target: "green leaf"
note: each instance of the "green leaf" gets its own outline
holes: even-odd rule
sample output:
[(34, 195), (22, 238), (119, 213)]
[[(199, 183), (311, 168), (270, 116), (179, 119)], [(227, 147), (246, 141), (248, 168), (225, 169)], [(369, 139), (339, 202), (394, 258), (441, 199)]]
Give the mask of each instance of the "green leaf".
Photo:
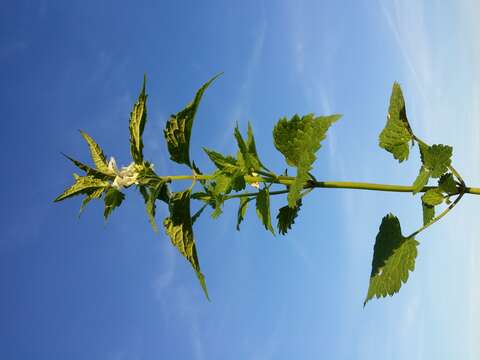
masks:
[(237, 156), (238, 160), (238, 164), (242, 169), (245, 174), (251, 174), (251, 173), (259, 170), (262, 166), (257, 154), (252, 128), (249, 122), (248, 127), (247, 143), (245, 142), (237, 126), (234, 131), (235, 138), (236, 138), (239, 149), (238, 155)]
[(146, 103), (147, 99), (146, 90), (146, 75), (144, 78), (142, 89), (130, 115), (129, 125), (130, 137), (130, 146), (131, 154), (133, 159), (136, 164), (141, 164), (143, 161), (143, 147), (142, 136), (146, 122), (147, 116), (147, 112)]
[(301, 118), (295, 114), (290, 121), (285, 118), (281, 118), (274, 128), (273, 133), (275, 147), (283, 154), (288, 165), (293, 166), (297, 168), (297, 173), (295, 181), (290, 187), (288, 198), (288, 206), (294, 208), (300, 197), (300, 193), (309, 178), (308, 172), (312, 169), (312, 165), (316, 159), (315, 153), (321, 148), (321, 141), (325, 139), (327, 131), (331, 125), (339, 119), (342, 115), (336, 115), (315, 117), (314, 114), (309, 114)]
[(370, 280), (367, 296), (365, 300), (364, 305), (374, 297), (378, 298), (383, 297), (390, 296), (399, 291), (403, 283), (407, 282), (409, 275), (409, 271), (414, 271), (418, 242), (413, 238), (407, 238), (402, 235), (400, 223), (397, 217), (392, 214), (388, 214), (382, 220), (379, 231), (376, 237)]
[(440, 144), (436, 144), (428, 147), (420, 146), (422, 160), (424, 167), (430, 171), (430, 176), (434, 178), (439, 178), (448, 171), (448, 167), (451, 165), (452, 147), (450, 146)]
[(80, 130), (81, 134), (87, 143), (90, 151), (91, 157), (95, 165), (97, 170), (107, 174), (111, 174), (106, 158), (102, 150), (98, 144), (86, 133)]
[(79, 218), (83, 211), (89, 202), (94, 199), (100, 198), (105, 189), (106, 188), (97, 188), (96, 189), (92, 189), (92, 190), (87, 192), (87, 194), (82, 202), (79, 212)]
[(115, 178), (114, 177), (114, 175), (110, 173), (107, 174), (95, 169), (94, 169), (87, 165), (63, 153), (61, 154), (65, 157), (78, 167), (79, 169), (83, 170), (86, 174), (102, 180), (106, 180)]
[(236, 227), (237, 231), (240, 231), (240, 225), (244, 219), (246, 214), (248, 204), (252, 199), (253, 198), (241, 197), (237, 215), (237, 223)]
[(435, 210), (434, 206), (429, 206), (431, 205), (425, 204), (422, 200), (423, 223), (423, 225), (426, 225), (432, 221), (432, 220), (435, 216)]
[(168, 192), (167, 184), (161, 180), (154, 186), (149, 189), (144, 196), (146, 204), (146, 210), (149, 217), (149, 220), (154, 231), (157, 232), (158, 230), (155, 221), (156, 207), (156, 203), (155, 205), (156, 200), (160, 198), (164, 201), (168, 203), (168, 198), (166, 195)]
[(109, 182), (96, 178), (92, 176), (81, 176), (75, 175), (75, 183), (71, 187), (67, 189), (53, 201), (58, 202), (74, 196), (82, 194), (90, 194), (91, 192), (101, 188), (102, 189), (111, 185)]
[(239, 171), (240, 169), (235, 158), (231, 156), (225, 156), (219, 153), (212, 150), (206, 149), (208, 148), (203, 148), (203, 149), (210, 159), (215, 165), (218, 169), (226, 173), (233, 173)]
[(419, 174), (416, 179), (412, 186), (413, 186), (413, 193), (414, 195), (421, 191), (426, 184), (427, 184), (430, 177), (430, 173), (426, 168), (422, 166), (420, 170)]
[(438, 182), (438, 185), (441, 191), (445, 192), (445, 193), (450, 195), (458, 193), (458, 191), (456, 183), (452, 174), (448, 173), (441, 176)]
[(443, 194), (439, 188), (435, 188), (427, 191), (421, 198), (423, 202), (424, 203), (431, 206), (435, 206), (440, 204), (443, 202), (444, 198)]
[(171, 160), (181, 164), (185, 164), (190, 167), (191, 167), (189, 151), (191, 132), (196, 113), (204, 92), (213, 81), (221, 75), (220, 73), (212, 78), (198, 90), (192, 102), (186, 106), (183, 110), (172, 116), (167, 122), (164, 133), (170, 155)]
[(194, 270), (206, 296), (209, 300), (205, 279), (201, 272), (192, 227), (192, 220), (190, 214), (190, 198), (191, 194), (189, 190), (173, 193), (170, 199), (170, 204), (169, 208), (170, 212), (170, 216), (164, 219), (164, 225), (166, 232), (172, 243), (178, 250), (189, 262)]
[(302, 204), (301, 200), (299, 200), (296, 207), (292, 208), (288, 206), (285, 206), (279, 209), (279, 212), (277, 216), (278, 223), (277, 224), (278, 231), (284, 236), (292, 226), (296, 217), (298, 216), (298, 213)]
[(104, 215), (106, 221), (114, 209), (120, 206), (123, 201), (125, 197), (125, 195), (114, 187), (110, 187), (105, 193), (104, 200), (105, 204)]
[(235, 172), (231, 174), (223, 172), (224, 171), (219, 171), (214, 174), (213, 180), (214, 184), (212, 190), (215, 195), (225, 194), (229, 194), (232, 190), (237, 191), (241, 191), (246, 187), (246, 183), (243, 174), (239, 171)]
[(195, 271), (207, 298), (208, 298), (208, 294), (203, 274), (201, 274), (193, 233), (192, 224), (192, 220), (190, 217), (190, 191), (188, 191), (173, 193), (170, 203), (170, 216), (164, 220), (164, 224), (167, 234), (170, 238), (173, 244), (190, 263)]
[(264, 188), (258, 192), (256, 199), (256, 211), (259, 218), (262, 222), (266, 230), (270, 230), (274, 236), (275, 233), (271, 223), (270, 204), (270, 197), (268, 188)]
[[(137, 164), (138, 172), (137, 180), (140, 186), (150, 186), (148, 187), (156, 186), (159, 182), (163, 182), (162, 181), (153, 170), (153, 165), (148, 162), (143, 162), (140, 167)], [(168, 196), (167, 199), (161, 199), (168, 203)]]
[(408, 159), (409, 153), (409, 142), (412, 140), (413, 136), (406, 114), (405, 103), (400, 85), (395, 81), (392, 90), (387, 118), (387, 122), (379, 137), (379, 146), (389, 152), (400, 162)]

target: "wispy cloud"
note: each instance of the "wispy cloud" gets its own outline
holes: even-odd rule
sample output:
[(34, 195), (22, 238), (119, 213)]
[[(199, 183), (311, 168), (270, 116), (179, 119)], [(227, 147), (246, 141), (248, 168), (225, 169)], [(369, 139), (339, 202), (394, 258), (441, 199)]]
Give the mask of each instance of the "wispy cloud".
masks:
[(225, 147), (231, 140), (232, 135), (235, 122), (243, 119), (246, 115), (250, 107), (252, 85), (254, 85), (255, 74), (262, 56), (264, 47), (267, 25), (266, 21), (263, 20), (258, 31), (255, 33), (257, 34), (249, 59), (246, 64), (244, 80), (240, 87), (240, 89), (236, 104), (228, 117), (229, 122), (222, 137), (221, 147)]
[[(480, 129), (480, 75), (480, 45), (478, 41), (480, 8), (478, 2), (467, 0), (458, 3), (461, 9), (460, 15), (461, 21), (455, 22), (457, 28), (453, 29), (451, 23), (445, 26), (445, 44), (450, 44), (446, 38), (454, 31), (463, 35), (463, 44), (468, 48), (464, 52), (470, 55), (471, 59), (464, 59), (454, 45), (450, 45), (449, 52), (458, 54), (453, 63), (438, 55), (439, 43), (431, 41), (430, 29), (426, 26), (427, 12), (433, 9), (423, 1), (403, 1), (395, 0), (388, 6), (384, 1), (379, 1), (381, 10), (397, 44), (405, 63), (407, 79), (406, 87), (414, 100), (412, 105), (415, 115), (415, 128), (423, 124), (423, 132), (430, 138), (451, 142), (459, 155), (454, 160), (456, 165), (469, 176), (469, 182), (479, 181)], [(443, 282), (452, 280), (458, 268), (466, 269), (458, 274), (463, 281), (457, 284), (470, 295), (462, 298), (461, 303), (451, 304), (459, 298), (442, 293), (444, 303), (456, 309), (444, 321), (456, 321), (452, 316), (468, 318), (470, 322), (465, 338), (459, 336), (448, 339), (452, 348), (458, 342), (470, 348), (468, 355), (473, 359), (479, 351), (478, 344), (480, 312), (477, 307), (480, 300), (480, 291), (477, 286), (480, 269), (478, 238), (478, 225), (471, 221), (463, 221), (461, 217), (450, 216), (447, 223), (440, 225), (448, 230), (442, 234), (452, 239), (449, 243), (443, 242), (443, 249), (430, 247), (429, 251), (438, 251), (438, 256), (427, 258), (437, 270), (428, 281), (436, 284), (435, 289), (443, 288)], [(438, 271), (441, 266), (437, 259), (455, 257), (454, 253), (466, 258), (466, 264), (457, 264), (456, 267), (442, 276)], [(452, 91), (452, 85), (444, 74), (458, 71), (462, 75), (469, 73), (465, 80), (457, 80), (462, 90), (461, 94)], [(401, 333), (405, 336), (412, 336), (408, 329), (411, 328), (410, 318), (412, 313), (418, 314), (418, 306), (409, 306), (403, 322)], [(471, 215), (475, 209), (467, 210), (470, 202), (464, 201), (456, 211)], [(417, 328), (426, 324), (416, 320), (417, 334), (423, 333)], [(462, 112), (462, 118), (458, 119), (459, 108)]]

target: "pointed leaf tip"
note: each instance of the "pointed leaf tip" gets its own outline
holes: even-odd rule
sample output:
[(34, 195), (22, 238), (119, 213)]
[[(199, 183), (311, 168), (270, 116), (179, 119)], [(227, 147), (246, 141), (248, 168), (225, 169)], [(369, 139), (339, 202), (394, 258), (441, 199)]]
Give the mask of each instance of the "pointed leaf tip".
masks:
[(167, 145), (171, 160), (191, 167), (189, 152), (191, 133), (196, 114), (205, 90), (209, 87), (211, 83), (219, 77), (222, 73), (216, 75), (208, 81), (197, 91), (193, 100), (182, 110), (176, 114), (171, 116), (167, 122), (164, 131), (164, 136), (167, 142)]

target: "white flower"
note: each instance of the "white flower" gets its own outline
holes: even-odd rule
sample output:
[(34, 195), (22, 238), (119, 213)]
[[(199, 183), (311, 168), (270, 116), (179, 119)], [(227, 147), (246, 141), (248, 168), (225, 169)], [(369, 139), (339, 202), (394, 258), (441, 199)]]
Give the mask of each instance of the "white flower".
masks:
[(117, 174), (118, 172), (117, 166), (114, 157), (111, 157), (108, 164), (108, 168), (110, 171), (111, 172)]
[[(258, 181), (256, 182), (254, 182), (250, 184), (253, 187), (259, 189), (260, 187), (260, 185)], [(257, 173), (253, 172), (252, 171), (252, 176), (257, 177), (258, 175)]]
[(134, 162), (126, 167), (122, 167), (119, 171), (117, 167), (115, 159), (112, 156), (109, 162), (108, 167), (116, 176), (112, 184), (112, 186), (120, 190), (123, 187), (128, 187), (134, 184), (138, 184), (138, 172)]

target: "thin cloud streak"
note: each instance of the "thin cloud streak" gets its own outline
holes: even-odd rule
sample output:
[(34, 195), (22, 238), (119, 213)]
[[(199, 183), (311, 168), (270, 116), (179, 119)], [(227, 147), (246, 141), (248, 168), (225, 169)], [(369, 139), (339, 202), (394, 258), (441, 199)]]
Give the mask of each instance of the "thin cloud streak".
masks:
[(266, 21), (264, 20), (261, 26), (252, 49), (251, 54), (246, 66), (245, 76), (245, 80), (240, 87), (240, 92), (235, 106), (228, 118), (230, 119), (225, 131), (222, 136), (221, 147), (224, 148), (227, 144), (231, 142), (231, 139), (235, 122), (241, 120), (247, 112), (250, 106), (251, 92), (254, 81), (254, 76), (262, 56), (264, 47), (267, 25)]
[[(467, 109), (468, 119), (461, 124), (462, 128), (471, 130), (465, 137), (459, 138), (448, 129), (441, 129), (437, 125), (442, 117), (448, 116), (439, 109), (446, 107), (442, 102), (449, 90), (449, 84), (444, 81), (441, 71), (448, 68), (446, 60), (436, 57), (428, 41), (428, 31), (425, 25), (424, 2), (412, 2), (394, 1), (392, 8), (388, 9), (384, 2), (378, 1), (383, 14), (405, 61), (409, 76), (412, 80), (412, 93), (420, 96), (414, 96), (418, 113), (424, 115), (418, 117), (429, 137), (449, 140), (449, 136), (460, 145), (453, 147), (461, 150), (461, 159), (454, 159), (460, 168), (464, 168), (473, 178), (467, 180), (475, 182), (480, 180), (479, 174), (480, 128), (478, 121), (480, 117), (480, 81), (478, 64), (480, 60), (480, 46), (475, 35), (480, 33), (477, 20), (480, 13), (480, 7), (474, 1), (466, 0), (462, 2), (463, 9), (461, 27), (461, 34), (471, 34), (468, 44), (470, 48), (472, 69), (462, 69), (462, 71), (473, 71), (469, 80), (471, 88), (466, 90), (462, 97), (466, 102), (461, 106)], [(463, 330), (467, 335), (467, 339), (451, 339), (451, 347), (461, 346), (454, 342), (458, 341), (469, 348), (468, 354), (472, 360), (480, 350), (478, 344), (480, 312), (477, 307), (480, 300), (480, 291), (477, 284), (480, 273), (479, 253), (480, 249), (474, 234), (478, 234), (478, 225), (468, 224), (461, 219), (449, 218), (448, 233), (451, 238), (460, 238), (463, 243), (451, 246), (464, 246), (470, 255), (467, 261), (467, 272), (461, 276), (466, 280), (461, 289), (469, 289), (469, 294), (464, 304), (457, 304), (457, 308), (467, 308), (465, 316), (469, 319), (468, 330)], [(404, 319), (401, 332), (406, 337), (411, 336), (409, 320)], [(414, 313), (418, 314), (418, 307), (409, 306), (410, 310), (406, 315), (411, 318)], [(457, 209), (471, 215), (475, 210)], [(417, 322), (417, 327), (425, 325), (424, 320)], [(470, 202), (464, 201), (462, 207), (468, 206)], [(444, 124), (454, 124), (445, 119)], [(455, 254), (461, 251), (451, 249)], [(461, 310), (458, 316), (464, 316)]]

